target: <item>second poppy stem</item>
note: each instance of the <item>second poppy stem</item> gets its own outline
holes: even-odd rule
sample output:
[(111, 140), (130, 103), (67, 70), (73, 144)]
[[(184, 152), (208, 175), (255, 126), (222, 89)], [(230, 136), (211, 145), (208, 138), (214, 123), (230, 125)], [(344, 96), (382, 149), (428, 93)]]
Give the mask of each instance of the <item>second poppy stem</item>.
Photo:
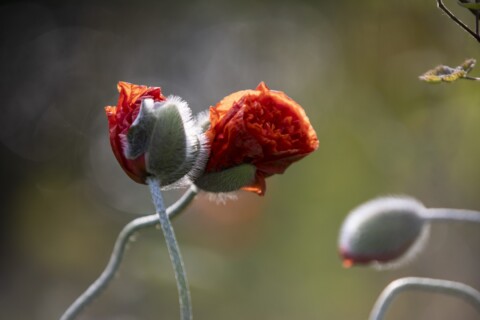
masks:
[(394, 281), (387, 286), (378, 298), (370, 315), (370, 320), (382, 320), (389, 306), (397, 295), (402, 292), (408, 290), (420, 290), (451, 295), (465, 300), (465, 301), (470, 302), (480, 313), (480, 292), (473, 288), (465, 284), (458, 282), (438, 279), (411, 277), (406, 277)]
[(157, 179), (152, 177), (147, 179), (148, 184), (151, 192), (153, 202), (155, 206), (160, 223), (166, 242), (168, 250), (174, 271), (179, 294), (180, 312), (180, 320), (192, 320), (192, 316), (191, 299), (185, 268), (175, 234), (169, 218), (166, 212), (162, 195), (160, 188), (160, 181)]

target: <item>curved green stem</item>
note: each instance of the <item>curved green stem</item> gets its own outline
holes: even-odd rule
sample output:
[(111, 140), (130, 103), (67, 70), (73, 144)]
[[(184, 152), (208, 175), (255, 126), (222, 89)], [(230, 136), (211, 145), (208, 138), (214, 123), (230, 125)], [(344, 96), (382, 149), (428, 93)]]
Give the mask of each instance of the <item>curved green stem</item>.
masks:
[(147, 182), (150, 188), (152, 197), (166, 242), (168, 250), (174, 271), (179, 294), (180, 312), (180, 316), (181, 320), (192, 320), (192, 315), (191, 300), (187, 277), (184, 265), (178, 244), (175, 235), (174, 231), (169, 218), (166, 212), (160, 187), (160, 181), (157, 179), (152, 177), (147, 179)]
[[(88, 289), (77, 298), (64, 313), (59, 320), (72, 320), (88, 305), (97, 297), (99, 296), (108, 285), (117, 271), (122, 261), (126, 248), (127, 244), (134, 233), (140, 230), (157, 225), (159, 222), (157, 214), (153, 214), (137, 218), (127, 224), (122, 230), (118, 236), (116, 241), (109, 261), (106, 267), (100, 276), (88, 288)], [(170, 219), (174, 218), (188, 206), (199, 191), (195, 186), (191, 186), (191, 188), (176, 202), (167, 209), (166, 213)]]
[(463, 299), (472, 304), (480, 313), (480, 292), (469, 286), (459, 282), (444, 280), (427, 278), (409, 277), (405, 277), (394, 281), (387, 286), (378, 298), (370, 315), (369, 320), (382, 320), (390, 304), (397, 295), (402, 292), (411, 289), (451, 295)]

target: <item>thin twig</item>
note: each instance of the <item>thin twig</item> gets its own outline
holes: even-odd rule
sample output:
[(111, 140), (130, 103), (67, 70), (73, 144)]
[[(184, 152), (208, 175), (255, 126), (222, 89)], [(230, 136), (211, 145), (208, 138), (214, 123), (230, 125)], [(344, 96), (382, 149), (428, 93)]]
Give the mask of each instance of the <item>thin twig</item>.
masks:
[(438, 8), (445, 12), (451, 19), (467, 32), (479, 42), (480, 42), (480, 36), (473, 31), (464, 23), (458, 18), (444, 5), (442, 0), (437, 0), (437, 4)]
[(475, 81), (480, 81), (480, 78), (476, 77), (466, 76), (461, 79), (463, 79)]
[(480, 292), (473, 288), (465, 284), (459, 282), (444, 280), (427, 278), (409, 277), (405, 277), (394, 281), (387, 286), (378, 298), (370, 315), (370, 320), (382, 320), (389, 306), (395, 297), (400, 293), (406, 290), (413, 289), (451, 295), (463, 299), (472, 304), (480, 313)]
[(179, 295), (180, 311), (180, 320), (192, 320), (192, 313), (191, 300), (188, 282), (184, 265), (178, 243), (176, 239), (174, 231), (169, 218), (166, 212), (160, 187), (160, 182), (157, 178), (151, 177), (146, 179), (150, 189), (153, 202), (155, 206), (160, 223), (166, 242), (171, 261), (174, 271)]
[[(106, 267), (100, 276), (90, 285), (88, 289), (77, 298), (64, 313), (59, 320), (72, 320), (88, 305), (97, 297), (102, 293), (110, 282), (117, 271), (122, 261), (127, 244), (134, 233), (140, 230), (157, 225), (159, 222), (157, 214), (154, 214), (146, 216), (140, 217), (133, 220), (124, 227), (118, 236), (116, 241), (109, 261)], [(192, 186), (181, 198), (167, 209), (166, 212), (169, 218), (172, 219), (185, 209), (195, 197), (198, 191), (196, 187)]]

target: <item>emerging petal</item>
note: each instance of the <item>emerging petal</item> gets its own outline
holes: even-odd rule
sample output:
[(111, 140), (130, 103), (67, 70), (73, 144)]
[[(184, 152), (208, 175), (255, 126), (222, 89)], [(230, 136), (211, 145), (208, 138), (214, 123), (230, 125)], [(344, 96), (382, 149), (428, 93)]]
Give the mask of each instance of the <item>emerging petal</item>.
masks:
[(140, 107), (142, 99), (150, 98), (156, 101), (164, 101), (165, 99), (161, 92), (161, 88), (157, 87), (149, 87), (141, 85), (137, 85), (125, 82), (119, 82), (117, 86), (119, 93), (119, 98), (116, 106), (108, 106), (104, 108), (108, 119), (110, 139), (111, 146), (115, 156), (120, 165), (130, 178), (139, 183), (144, 183), (147, 176), (145, 161), (145, 157), (143, 154), (134, 159), (128, 159), (125, 154), (125, 142), (128, 131), (140, 111)]

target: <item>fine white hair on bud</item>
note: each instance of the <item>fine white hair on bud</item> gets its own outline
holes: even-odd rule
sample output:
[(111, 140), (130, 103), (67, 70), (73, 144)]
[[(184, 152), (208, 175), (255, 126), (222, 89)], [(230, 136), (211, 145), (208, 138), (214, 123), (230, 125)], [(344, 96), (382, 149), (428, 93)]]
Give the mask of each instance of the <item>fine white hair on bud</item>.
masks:
[(346, 267), (356, 264), (369, 264), (381, 269), (405, 264), (421, 250), (428, 236), (429, 225), (422, 216), (426, 209), (423, 204), (413, 198), (401, 196), (393, 196), (373, 199), (352, 210), (345, 220), (341, 228), (339, 239), (339, 251)]
[(187, 137), (191, 137), (192, 141), (191, 148), (191, 159), (188, 161), (194, 161), (190, 171), (188, 172), (186, 176), (188, 179), (190, 184), (203, 174), (208, 160), (210, 150), (209, 147), (209, 142), (205, 134), (206, 129), (203, 127), (204, 123), (199, 123), (198, 119), (201, 117), (204, 112), (200, 113), (196, 118), (193, 118), (190, 111), (188, 121), (184, 122), (185, 126), (185, 130), (187, 133)]
[(225, 204), (229, 201), (233, 201), (238, 200), (238, 193), (234, 191), (235, 192), (222, 192), (218, 193), (206, 192), (205, 194), (208, 200), (212, 202), (214, 202), (218, 205), (222, 204), (223, 205), (227, 205)]
[(195, 120), (196, 122), (197, 127), (201, 128), (202, 132), (204, 132), (208, 130), (210, 126), (209, 110), (204, 110), (197, 115)]

